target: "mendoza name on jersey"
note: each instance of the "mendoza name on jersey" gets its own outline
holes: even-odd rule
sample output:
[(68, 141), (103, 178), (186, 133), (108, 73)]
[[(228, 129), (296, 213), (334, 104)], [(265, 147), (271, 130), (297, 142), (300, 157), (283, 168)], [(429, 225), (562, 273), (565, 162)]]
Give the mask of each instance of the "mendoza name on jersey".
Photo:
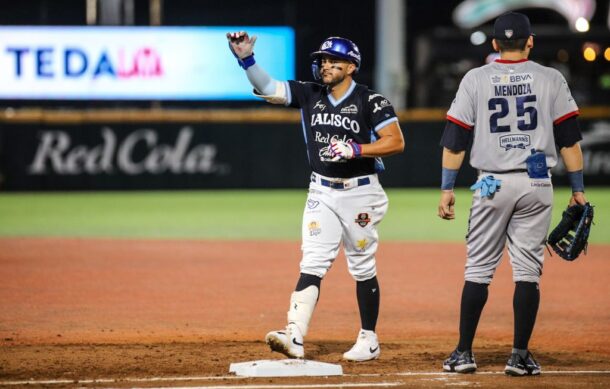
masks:
[(520, 73), (522, 74), (496, 75), (491, 76), (491, 82), (494, 86), (495, 96), (512, 96), (527, 95), (532, 93), (531, 88), (531, 84), (533, 81), (533, 77), (531, 73)]
[(311, 126), (313, 127), (317, 125), (329, 125), (335, 127), (343, 128), (347, 130), (350, 130), (355, 133), (359, 133), (360, 129), (359, 123), (355, 120), (348, 118), (350, 117), (343, 116), (339, 114), (320, 113), (316, 113), (311, 115)]

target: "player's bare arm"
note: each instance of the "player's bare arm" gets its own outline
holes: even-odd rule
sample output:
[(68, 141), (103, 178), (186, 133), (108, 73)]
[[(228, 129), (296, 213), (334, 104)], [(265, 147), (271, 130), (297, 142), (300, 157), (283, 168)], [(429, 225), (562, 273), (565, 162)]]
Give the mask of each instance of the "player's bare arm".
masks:
[[(438, 207), (438, 216), (446, 220), (451, 220), (455, 218), (454, 206), (455, 202), (455, 197), (452, 184), (450, 189), (441, 189), (441, 195)], [(443, 150), (442, 165), (443, 169), (457, 172), (460, 168), (463, 162), (465, 154), (465, 150), (459, 151), (455, 151), (444, 147)]]
[(380, 138), (374, 142), (369, 144), (362, 144), (362, 157), (383, 157), (392, 155), (403, 152), (405, 143), (404, 142), (404, 138), (398, 122), (392, 122), (377, 132)]
[(390, 156), (404, 151), (404, 137), (397, 121), (387, 125), (377, 132), (379, 139), (372, 143), (366, 144), (358, 144), (351, 142), (347, 142), (340, 140), (332, 140), (330, 146), (330, 150), (335, 156), (331, 162), (337, 162), (345, 159), (360, 158), (370, 158)]
[[(583, 156), (580, 144), (578, 142), (571, 146), (561, 148), (560, 153), (564, 162), (567, 171), (569, 175), (582, 175), (583, 165)], [(576, 204), (584, 205), (587, 201), (583, 191), (574, 191), (570, 199), (569, 204), (570, 206)]]

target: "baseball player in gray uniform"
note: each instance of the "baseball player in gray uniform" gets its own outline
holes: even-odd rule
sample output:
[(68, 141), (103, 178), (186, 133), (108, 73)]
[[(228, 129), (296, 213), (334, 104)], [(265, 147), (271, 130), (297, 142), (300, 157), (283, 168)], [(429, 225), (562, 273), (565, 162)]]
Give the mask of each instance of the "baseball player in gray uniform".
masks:
[(298, 282), (291, 296), (286, 329), (268, 332), (266, 340), (271, 349), (292, 358), (304, 358), (303, 341), (318, 300), (321, 282), (338, 254), (341, 243), (344, 248), (349, 270), (356, 282), (356, 292), (360, 313), (361, 327), (355, 345), (342, 356), (349, 361), (366, 361), (380, 357), (380, 348), (375, 329), (379, 308), (379, 286), (376, 275), (377, 226), (387, 212), (388, 200), (376, 174), (384, 169), (380, 158), (404, 151), (404, 140), (393, 107), (385, 97), (354, 81), (352, 77), (360, 68), (361, 56), (357, 46), (350, 40), (339, 37), (328, 37), (312, 55), (312, 74), (318, 82), (278, 81), (271, 78), (254, 60), (253, 47), (256, 38), (248, 36), (246, 32), (227, 33), (230, 47), (255, 89), (255, 94), (271, 103), (284, 105), (300, 109), (304, 136), (312, 172), (308, 195), (304, 209), (302, 227), (302, 257)]
[(468, 146), (472, 141), (470, 165), (479, 171), (478, 180), (470, 189), (474, 190), (467, 237), (467, 259), (465, 269), (465, 283), (462, 291), (458, 345), (443, 365), (444, 370), (461, 373), (475, 372), (477, 366), (471, 348), (479, 319), (488, 295), (488, 286), (501, 259), (503, 250), (507, 244), (515, 285), (513, 302), (514, 318), (514, 335), (513, 348), (505, 369), (506, 374), (516, 376), (540, 374), (541, 368), (527, 348), (536, 318), (540, 298), (538, 285), (542, 272), (545, 242), (551, 219), (553, 192), (549, 169), (556, 165), (558, 149), (566, 165), (573, 192), (569, 203), (585, 204), (583, 177), (583, 160), (579, 142), (582, 138), (577, 121), (579, 111), (564, 78), (558, 71), (527, 60), (534, 43), (529, 19), (523, 14), (511, 12), (500, 16), (495, 21), (492, 42), (494, 49), (500, 52), (500, 59), (470, 71), (464, 76), (447, 116), (447, 122), (441, 141), (443, 148), (441, 196), (438, 211), (440, 218), (454, 220), (454, 182)]

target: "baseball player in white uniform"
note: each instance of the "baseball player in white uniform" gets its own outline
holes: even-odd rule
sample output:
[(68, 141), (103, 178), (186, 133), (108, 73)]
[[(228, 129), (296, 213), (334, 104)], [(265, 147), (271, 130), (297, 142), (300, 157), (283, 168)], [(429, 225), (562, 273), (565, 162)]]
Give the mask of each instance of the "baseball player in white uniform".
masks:
[(447, 116), (447, 122), (441, 142), (443, 149), (441, 196), (438, 211), (439, 217), (449, 220), (454, 218), (454, 182), (468, 146), (472, 141), (470, 163), (479, 173), (477, 183), (470, 188), (474, 191), (467, 238), (467, 257), (461, 303), (458, 345), (443, 365), (444, 370), (462, 373), (474, 372), (477, 368), (472, 349), (476, 328), (488, 294), (488, 286), (501, 259), (503, 250), (507, 244), (515, 285), (513, 304), (514, 316), (514, 338), (512, 352), (505, 368), (505, 374), (516, 376), (540, 374), (541, 368), (527, 348), (536, 318), (540, 298), (538, 285), (542, 271), (546, 238), (551, 220), (553, 192), (549, 169), (556, 165), (558, 149), (567, 168), (573, 192), (569, 203), (585, 204), (583, 177), (583, 160), (579, 142), (582, 138), (577, 120), (579, 111), (564, 78), (558, 71), (527, 60), (534, 43), (529, 20), (524, 14), (511, 12), (496, 18), (492, 45), (500, 54), (500, 59), (469, 71), (464, 77)]
[(272, 350), (282, 353), (291, 358), (304, 358), (303, 339), (307, 334), (311, 318), (319, 297), (321, 281), (331, 266), (343, 244), (349, 270), (356, 282), (356, 292), (360, 312), (361, 326), (355, 345), (342, 356), (351, 361), (363, 361), (379, 358), (380, 348), (375, 329), (378, 316), (380, 291), (376, 275), (377, 227), (387, 211), (388, 200), (376, 174), (384, 169), (380, 158), (404, 151), (404, 141), (395, 112), (386, 98), (353, 81), (352, 77), (360, 67), (361, 57), (357, 46), (350, 40), (338, 37), (330, 37), (323, 42), (318, 51), (312, 53), (312, 69), (314, 78), (321, 83), (274, 80), (254, 61), (253, 47), (256, 37), (249, 37), (246, 32), (227, 33), (230, 47), (255, 89), (255, 93), (269, 102), (301, 109), (303, 131), (312, 172), (308, 195), (304, 210), (302, 228), (302, 259), (300, 265), (300, 277), (290, 299), (287, 327), (283, 330), (269, 332), (265, 338)]

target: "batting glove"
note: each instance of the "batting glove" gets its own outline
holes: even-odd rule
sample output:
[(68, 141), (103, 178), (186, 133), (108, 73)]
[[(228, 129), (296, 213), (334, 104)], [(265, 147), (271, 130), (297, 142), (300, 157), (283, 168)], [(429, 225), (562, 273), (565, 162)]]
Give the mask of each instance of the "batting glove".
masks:
[(230, 50), (237, 60), (239, 65), (245, 70), (255, 64), (253, 48), (257, 38), (256, 36), (249, 37), (246, 31), (239, 31), (241, 32), (226, 33)]
[(338, 161), (342, 159), (351, 159), (361, 157), (361, 145), (357, 143), (353, 142), (346, 142), (337, 140), (333, 140), (330, 144), (330, 150), (332, 157), (331, 161)]

